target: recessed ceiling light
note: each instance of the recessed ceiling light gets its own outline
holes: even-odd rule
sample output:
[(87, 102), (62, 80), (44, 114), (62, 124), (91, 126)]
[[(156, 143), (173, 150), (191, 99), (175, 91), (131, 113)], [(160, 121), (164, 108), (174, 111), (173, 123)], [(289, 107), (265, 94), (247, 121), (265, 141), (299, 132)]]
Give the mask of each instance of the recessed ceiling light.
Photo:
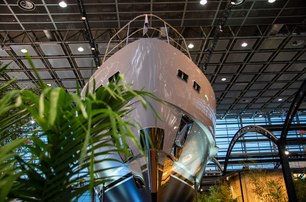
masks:
[(304, 42), (304, 40), (295, 40), (291, 42), (291, 44), (294, 48), (295, 47), (302, 45)]
[(277, 0), (268, 0), (268, 3), (273, 3)]
[(225, 77), (220, 80), (222, 81), (226, 81), (227, 79)]
[(67, 3), (65, 1), (61, 1), (60, 3), (59, 1), (59, 6), (63, 8), (66, 8), (67, 7)]
[(80, 52), (83, 52), (84, 50), (84, 48), (82, 47), (78, 47), (78, 49), (76, 49)]
[(261, 115), (260, 113), (259, 117), (263, 117), (262, 113)]
[(241, 47), (247, 47), (249, 45), (245, 42), (244, 41), (241, 45)]
[(280, 98), (279, 97), (278, 101), (282, 101), (284, 99)]
[(243, 4), (245, 0), (232, 0), (231, 3), (233, 6), (237, 6)]
[(84, 16), (81, 17), (82, 20), (86, 20), (86, 17)]
[(35, 9), (35, 5), (32, 1), (28, 0), (19, 0), (17, 3), (17, 4), (19, 7), (20, 8), (27, 11), (31, 11)]
[(93, 51), (96, 49), (93, 47), (90, 49)]
[(21, 49), (22, 54), (23, 53), (27, 53), (28, 52), (27, 49), (23, 49), (25, 48)]
[(207, 0), (201, 0), (200, 3), (202, 5), (203, 5), (207, 4)]
[(188, 45), (189, 50), (190, 49), (194, 48), (194, 44), (190, 43)]

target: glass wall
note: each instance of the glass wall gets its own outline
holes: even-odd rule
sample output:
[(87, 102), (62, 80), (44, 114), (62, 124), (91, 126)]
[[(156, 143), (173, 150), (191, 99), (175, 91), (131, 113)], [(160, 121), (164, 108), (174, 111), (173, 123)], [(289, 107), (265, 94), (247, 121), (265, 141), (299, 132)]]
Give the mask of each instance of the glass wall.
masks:
[[(274, 168), (275, 164), (275, 158), (278, 158), (278, 150), (276, 145), (263, 135), (253, 132), (247, 133), (237, 141), (232, 151), (230, 160), (232, 163), (228, 164), (228, 170), (244, 169), (242, 167), (270, 168)], [(228, 147), (233, 137), (240, 128), (250, 125), (259, 125), (263, 126), (268, 125), (279, 125), (280, 129), (283, 125), (286, 118), (286, 113), (282, 114), (273, 114), (264, 116), (260, 115), (255, 115), (251, 117), (243, 116), (232, 116), (222, 119), (217, 119), (216, 124), (216, 133), (215, 137), (216, 143), (219, 148), (216, 158), (222, 165), (224, 162)], [(306, 137), (306, 131), (302, 130), (290, 130), (286, 139), (291, 140), (286, 149), (290, 152), (290, 155), (298, 155), (306, 152), (306, 145), (304, 145), (295, 139)], [(292, 124), (306, 124), (306, 115), (301, 112), (298, 112)], [(206, 173), (217, 171), (219, 170), (215, 163), (211, 163), (207, 166)], [(281, 128), (280, 130), (270, 131), (278, 138), (280, 138), (281, 132)]]

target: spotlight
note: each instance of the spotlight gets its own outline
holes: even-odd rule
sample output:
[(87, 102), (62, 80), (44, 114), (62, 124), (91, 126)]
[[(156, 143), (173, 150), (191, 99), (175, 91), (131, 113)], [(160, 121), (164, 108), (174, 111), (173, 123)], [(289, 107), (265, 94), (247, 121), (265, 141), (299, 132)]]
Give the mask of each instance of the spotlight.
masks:
[(83, 16), (82, 15), (81, 20), (86, 20), (86, 18), (87, 17)]
[(268, 3), (273, 3), (277, 0), (268, 0)]
[(96, 49), (93, 47), (90, 49), (93, 51)]
[(67, 7), (67, 3), (65, 1), (61, 1), (60, 3), (59, 1), (59, 6), (63, 8), (66, 8)]
[(189, 42), (188, 48), (190, 49), (194, 48), (194, 44), (190, 43)]
[(281, 98), (279, 98), (278, 101), (280, 102), (284, 99)]
[(249, 45), (245, 42), (244, 41), (241, 45), (241, 47), (247, 47)]
[(82, 47), (78, 47), (78, 49), (76, 49), (80, 52), (83, 52), (84, 50), (84, 48)]
[(220, 80), (222, 81), (226, 81), (227, 79), (225, 77)]
[(202, 5), (203, 5), (207, 4), (207, 0), (201, 0), (200, 3)]
[(27, 49), (23, 49), (25, 48), (21, 49), (22, 54), (23, 53), (27, 53), (28, 52)]

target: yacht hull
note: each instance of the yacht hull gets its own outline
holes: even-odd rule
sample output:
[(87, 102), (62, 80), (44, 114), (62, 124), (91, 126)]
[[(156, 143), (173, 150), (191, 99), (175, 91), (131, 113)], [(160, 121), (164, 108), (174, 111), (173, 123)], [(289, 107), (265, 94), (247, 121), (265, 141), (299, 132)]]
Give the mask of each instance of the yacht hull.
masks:
[[(122, 162), (110, 162), (95, 166), (99, 168), (114, 168), (100, 174), (103, 175), (116, 175), (113, 181), (97, 188), (104, 201), (190, 201), (199, 185), (206, 164), (216, 153), (214, 138), (215, 122), (215, 97), (211, 85), (205, 76), (193, 62), (179, 50), (164, 41), (153, 38), (143, 38), (127, 45), (106, 60), (94, 74), (87, 85), (91, 89), (95, 79), (96, 87), (107, 85), (110, 79), (119, 72), (125, 76), (125, 83), (132, 85), (133, 89), (148, 91), (154, 94), (165, 102), (150, 101), (154, 109), (145, 109), (140, 105), (135, 104), (135, 108), (130, 115), (142, 126), (141, 130), (133, 129), (139, 141), (146, 151), (145, 155), (141, 154), (133, 144), (129, 145), (133, 158), (125, 162), (119, 155), (114, 154), (108, 157), (115, 158)], [(154, 146), (148, 144), (148, 135)], [(156, 111), (160, 118), (155, 116)]]

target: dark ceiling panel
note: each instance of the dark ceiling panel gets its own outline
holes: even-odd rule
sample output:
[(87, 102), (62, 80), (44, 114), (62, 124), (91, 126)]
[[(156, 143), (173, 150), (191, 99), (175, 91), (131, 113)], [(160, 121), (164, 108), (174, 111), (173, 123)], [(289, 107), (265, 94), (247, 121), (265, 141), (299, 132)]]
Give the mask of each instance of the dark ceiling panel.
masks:
[(259, 103), (266, 103), (271, 99), (268, 97), (261, 97), (259, 98), (254, 102)]
[(284, 86), (288, 84), (287, 83), (283, 83), (277, 82), (279, 83), (274, 83), (268, 88), (271, 89), (282, 89), (284, 87), (286, 87)]
[(265, 72), (279, 72), (283, 69), (286, 64), (270, 64), (265, 70)]
[(210, 59), (209, 62), (210, 63), (219, 63), (220, 62), (223, 55), (224, 54), (212, 54)]
[(290, 81), (298, 74), (289, 74), (285, 73), (281, 75), (278, 79), (278, 81)]
[(259, 71), (262, 67), (264, 65), (246, 65), (243, 70), (243, 72), (248, 73), (246, 72), (251, 73), (249, 72), (255, 73), (259, 72)]
[(267, 84), (268, 83), (257, 83), (253, 84), (250, 88), (250, 90), (260, 90), (264, 89)]
[(208, 65), (205, 71), (206, 74), (213, 74), (215, 72), (216, 66)]
[(262, 81), (267, 82), (272, 81), (272, 79), (277, 75), (275, 74), (263, 74), (259, 76), (257, 80), (258, 81)]
[(228, 84), (213, 84), (213, 89), (216, 91), (221, 91), (225, 90), (225, 89), (227, 85)]
[(264, 52), (262, 53), (255, 53), (251, 59), (250, 61), (253, 62), (264, 62), (268, 60), (272, 54), (272, 52)]
[(216, 51), (221, 50), (226, 50), (227, 46), (228, 46), (229, 40), (218, 40), (218, 43), (217, 41), (215, 49)]
[(238, 65), (224, 65), (222, 68), (220, 73), (232, 73), (233, 74), (237, 72), (239, 67), (241, 66)]
[(240, 75), (239, 75), (236, 81), (239, 82), (248, 82), (252, 81), (253, 77), (254, 79), (254, 74), (242, 74)]
[(274, 59), (274, 61), (289, 61), (295, 56), (297, 52), (280, 52)]
[(306, 61), (306, 52), (305, 52), (297, 59), (300, 60)]
[(227, 58), (226, 61), (227, 62), (243, 62), (245, 58), (247, 55), (247, 53), (230, 53)]
[(260, 46), (259, 49), (277, 49), (283, 40), (282, 38), (267, 38), (269, 39), (265, 39)]

